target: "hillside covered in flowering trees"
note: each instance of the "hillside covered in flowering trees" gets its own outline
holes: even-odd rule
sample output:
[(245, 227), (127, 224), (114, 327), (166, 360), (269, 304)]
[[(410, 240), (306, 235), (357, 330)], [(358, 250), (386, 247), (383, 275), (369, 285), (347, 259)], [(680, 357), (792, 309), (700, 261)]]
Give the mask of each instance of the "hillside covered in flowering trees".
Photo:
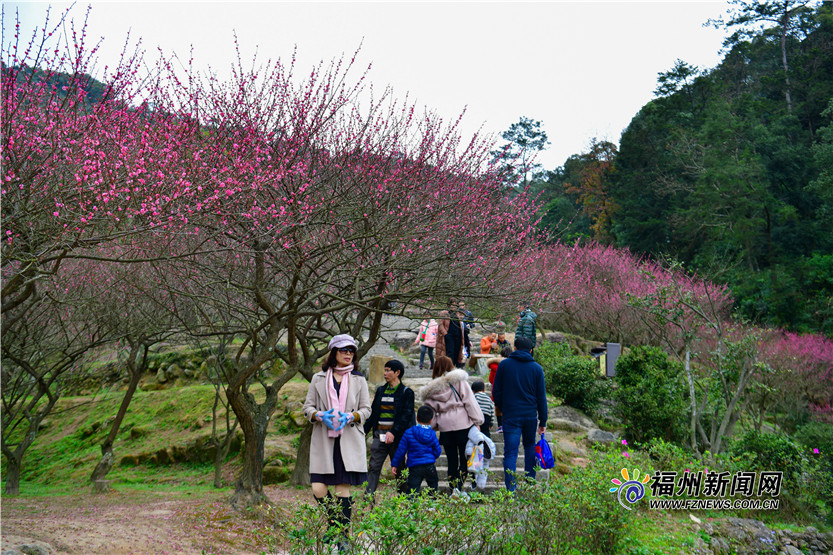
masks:
[[(731, 314), (739, 290), (674, 262), (635, 253), (661, 254), (633, 238), (615, 246), (609, 237), (631, 237), (648, 222), (677, 221), (631, 210), (612, 211), (606, 235), (580, 241), (581, 223), (540, 230), (553, 216), (532, 189), (507, 186), (505, 168), (493, 160), (494, 143), (484, 137), (460, 137), (457, 120), (447, 121), (385, 90), (370, 91), (371, 73), (360, 66), (358, 53), (310, 68), (295, 68), (294, 57), (239, 63), (228, 81), (127, 50), (120, 63), (92, 76), (96, 52), (85, 40), (83, 23), (67, 35), (55, 32), (65, 21), (45, 25), (43, 34), (4, 53), (2, 69), (2, 353), (3, 451), (7, 494), (18, 494), (23, 457), (58, 398), (65, 378), (89, 363), (89, 355), (104, 346), (124, 350), (132, 376), (142, 373), (149, 349), (165, 340), (207, 344), (223, 362), (221, 386), (245, 436), (244, 464), (235, 486), (234, 504), (247, 505), (262, 500), (263, 441), (281, 387), (298, 375), (310, 380), (331, 336), (345, 332), (361, 338), (360, 357), (375, 344), (384, 313), (437, 310), (453, 298), (465, 297), (481, 314), (510, 315), (522, 298), (536, 305), (544, 327), (628, 345), (657, 345), (684, 362), (691, 410), (686, 445), (697, 454), (721, 451), (721, 441), (741, 417), (764, 418), (767, 413), (794, 410), (829, 422), (833, 411), (833, 342), (824, 337), (745, 323)], [(811, 234), (820, 246), (805, 260), (824, 260), (823, 220), (764, 203), (752, 209), (760, 218), (770, 209), (784, 216), (784, 230)], [(740, 171), (753, 167), (711, 141), (707, 125), (695, 139), (682, 128), (667, 132), (693, 156), (714, 147)], [(672, 254), (718, 243), (751, 258), (762, 236), (696, 236)], [(655, 108), (648, 106), (627, 132), (612, 175), (626, 176), (641, 171), (630, 156), (634, 132)], [(799, 135), (810, 124), (821, 137), (820, 119), (803, 117), (801, 96), (796, 92), (795, 115), (783, 114), (783, 123)], [(713, 183), (708, 173), (691, 176), (682, 204), (704, 208), (710, 203), (693, 200)], [(654, 102), (658, 107), (678, 103), (718, 76), (706, 76)], [(619, 205), (650, 199), (641, 193), (616, 197)], [(810, 149), (807, 137), (797, 140), (796, 153)], [(586, 177), (594, 160), (572, 175)], [(643, 148), (668, 148), (646, 139)], [(707, 122), (717, 113), (695, 111)], [(644, 237), (672, 236), (653, 230)], [(820, 23), (807, 37), (827, 29)], [(702, 260), (693, 252), (685, 262)]]

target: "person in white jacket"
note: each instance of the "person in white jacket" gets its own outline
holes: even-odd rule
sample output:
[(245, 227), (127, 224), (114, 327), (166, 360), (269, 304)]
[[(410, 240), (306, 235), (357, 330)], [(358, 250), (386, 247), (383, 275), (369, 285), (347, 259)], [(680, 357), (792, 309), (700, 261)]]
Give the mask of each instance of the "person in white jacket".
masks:
[(482, 433), (476, 426), (472, 426), (469, 431), (468, 436), (468, 441), (466, 445), (466, 456), (470, 458), (475, 446), (483, 443), (484, 458), (482, 468), (476, 469), (469, 467), (468, 471), (474, 475), (474, 487), (481, 490), (485, 488), (487, 480), (490, 460), (494, 458), (496, 454), (496, 446), (489, 436)]

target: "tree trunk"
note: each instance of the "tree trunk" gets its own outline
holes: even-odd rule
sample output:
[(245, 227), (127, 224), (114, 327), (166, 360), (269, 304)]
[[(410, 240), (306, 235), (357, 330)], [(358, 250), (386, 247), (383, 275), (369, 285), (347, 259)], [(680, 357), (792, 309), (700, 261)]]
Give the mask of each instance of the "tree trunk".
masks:
[(123, 398), (117, 414), (111, 426), (110, 432), (101, 447), (102, 456), (95, 468), (89, 481), (94, 482), (98, 480), (104, 479), (111, 469), (114, 463), (114, 453), (112, 447), (131, 401), (136, 390), (144, 368), (146, 364), (142, 364), (137, 367), (129, 363), (131, 373), (129, 386)]
[(781, 26), (781, 39), (782, 61), (783, 67), (785, 74), (785, 96), (788, 110), (788, 114), (792, 115), (792, 109), (790, 89), (791, 87), (789, 75), (786, 46), (787, 24), (788, 22), (786, 14), (784, 20)]
[(303, 429), (300, 436), (300, 444), (296, 456), (295, 466), (290, 481), (290, 485), (301, 486), (306, 486), (310, 484), (310, 477), (309, 473), (310, 461), (310, 448), (313, 426), (310, 422)]
[(4, 477), (6, 481), (5, 488), (5, 495), (14, 496), (19, 495), (20, 491), (21, 460), (16, 456), (6, 456), (6, 471)]
[(697, 448), (697, 428), (698, 416), (695, 387), (690, 364), (690, 348), (686, 343), (685, 350), (685, 361), (684, 366), (688, 384), (691, 410), (690, 431), (690, 437), (691, 447), (695, 453), (699, 456), (699, 451)]
[(222, 466), (227, 456), (236, 431), (236, 423), (233, 429), (231, 429), (227, 426), (227, 433), (223, 441), (215, 443), (216, 448), (214, 466), (214, 487), (218, 489), (222, 487)]
[(227, 392), (227, 397), (236, 415), (244, 435), (244, 459), (240, 475), (235, 484), (235, 490), (231, 500), (232, 506), (239, 510), (269, 502), (268, 498), (263, 491), (263, 474), (265, 439), (269, 418), (270, 406), (273, 410), (276, 403), (276, 395), (268, 391), (266, 401), (259, 406), (249, 393), (230, 388)]
[(114, 454), (111, 443), (105, 441), (101, 448), (102, 452), (102, 455), (89, 480), (94, 483), (98, 480), (104, 479), (111, 469), (114, 463)]

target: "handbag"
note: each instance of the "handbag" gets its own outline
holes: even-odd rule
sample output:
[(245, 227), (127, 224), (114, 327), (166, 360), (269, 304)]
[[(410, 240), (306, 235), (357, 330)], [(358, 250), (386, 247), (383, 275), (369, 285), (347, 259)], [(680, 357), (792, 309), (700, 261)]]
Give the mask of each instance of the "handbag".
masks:
[(541, 433), (541, 439), (535, 444), (535, 454), (541, 468), (545, 470), (554, 467), (555, 463), (553, 454), (548, 442), (545, 438), (545, 434)]

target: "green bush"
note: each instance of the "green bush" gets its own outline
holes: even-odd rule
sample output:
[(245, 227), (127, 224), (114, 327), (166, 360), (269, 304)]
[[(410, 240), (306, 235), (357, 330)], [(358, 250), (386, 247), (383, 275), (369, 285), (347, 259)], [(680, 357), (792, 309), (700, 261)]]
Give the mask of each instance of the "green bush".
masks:
[(802, 453), (806, 456), (802, 474), (801, 500), (820, 518), (827, 520), (828, 524), (833, 525), (833, 426), (820, 422), (811, 422), (802, 426), (796, 431), (794, 438), (802, 446)]
[(638, 346), (619, 358), (616, 365), (616, 381), (619, 386), (614, 395), (616, 401), (615, 414), (621, 419), (626, 429), (625, 436), (637, 442), (643, 442), (656, 438), (680, 444), (686, 435), (689, 398), (682, 365), (672, 360), (661, 350), (655, 347)]
[[(471, 501), (454, 500), (445, 495), (432, 496), (426, 492), (414, 499), (403, 496), (386, 496), (378, 492), (376, 505), (357, 498), (349, 531), (352, 554), (384, 554), (417, 553), (422, 554), (473, 553), (483, 554), (526, 553), (618, 553), (627, 532), (628, 514), (604, 485), (621, 472), (623, 458), (617, 453), (599, 453), (586, 468), (578, 468), (571, 474), (553, 481), (537, 482), (520, 479), (515, 496), (503, 490), (489, 496), (472, 494)], [(317, 506), (307, 505), (296, 510), (294, 516), (276, 515), (275, 520), (280, 536), (276, 542), (292, 553), (330, 553), (332, 545), (326, 543), (328, 526), (326, 512)]]
[(547, 392), (561, 399), (567, 405), (586, 411), (592, 411), (607, 392), (607, 382), (600, 378), (598, 361), (590, 358), (578, 356), (570, 356), (566, 357), (553, 357), (549, 360), (542, 358), (546, 381)]
[(732, 443), (731, 448), (731, 453), (750, 453), (755, 455), (754, 470), (761, 471), (783, 471), (785, 481), (793, 478), (794, 474), (800, 472), (802, 463), (801, 450), (790, 438), (784, 435), (767, 433), (761, 433), (751, 430)]

